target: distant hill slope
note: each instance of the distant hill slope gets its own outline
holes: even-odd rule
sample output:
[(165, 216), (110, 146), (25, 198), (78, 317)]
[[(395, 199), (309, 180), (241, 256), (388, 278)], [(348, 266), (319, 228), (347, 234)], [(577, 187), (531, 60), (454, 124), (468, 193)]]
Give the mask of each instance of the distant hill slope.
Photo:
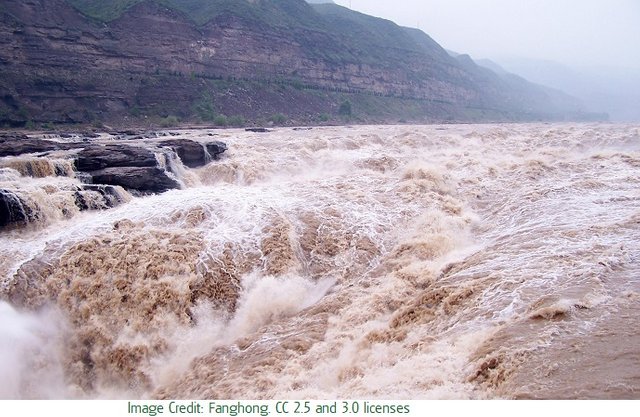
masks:
[(478, 65), (489, 69), (499, 75), (505, 75), (510, 73), (498, 64), (488, 59), (476, 59), (475, 61)]
[(618, 68), (609, 63), (605, 63), (599, 67), (574, 67), (561, 64), (553, 61), (509, 57), (504, 57), (500, 61), (503, 66), (512, 72), (519, 74), (533, 82), (562, 90), (578, 98), (590, 109), (604, 111), (610, 114), (611, 120), (625, 122), (640, 121), (640, 69), (626, 68)]
[(0, 124), (16, 126), (43, 123), (139, 123), (161, 119), (240, 124), (244, 122), (314, 123), (349, 119), (364, 122), (430, 121), (549, 120), (587, 117), (578, 102), (552, 100), (553, 93), (520, 79), (505, 79), (463, 57), (453, 58), (424, 32), (399, 26), (390, 21), (361, 14), (334, 4), (309, 4), (302, 0), (72, 0), (4, 0), (0, 7)]

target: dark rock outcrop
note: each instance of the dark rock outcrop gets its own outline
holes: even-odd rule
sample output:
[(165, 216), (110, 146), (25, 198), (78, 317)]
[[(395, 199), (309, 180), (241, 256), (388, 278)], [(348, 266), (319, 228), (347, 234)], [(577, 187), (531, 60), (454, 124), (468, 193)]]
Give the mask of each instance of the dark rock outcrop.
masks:
[[(37, 153), (42, 155), (11, 160), (7, 164), (21, 175), (38, 178), (57, 176), (72, 176), (84, 184), (47, 185), (46, 195), (59, 193), (65, 203), (58, 207), (58, 203), (43, 202), (38, 198), (31, 198), (29, 190), (0, 189), (0, 230), (21, 227), (34, 223), (46, 224), (51, 212), (58, 212), (52, 218), (73, 216), (76, 206), (80, 211), (99, 210), (115, 207), (131, 198), (124, 189), (138, 195), (160, 193), (181, 187), (172, 170), (178, 156), (189, 168), (203, 166), (228, 149), (223, 142), (200, 143), (191, 140), (173, 139), (158, 143), (112, 143), (104, 145), (80, 142), (58, 142), (18, 135), (5, 135), (0, 137), (0, 157)], [(53, 159), (47, 157), (46, 152), (70, 150), (66, 153), (62, 152)], [(69, 139), (75, 135), (68, 134)]]
[(171, 148), (180, 158), (185, 166), (192, 168), (201, 166), (208, 163), (204, 145), (194, 141), (189, 140), (171, 139), (160, 142), (158, 146)]
[(26, 224), (38, 213), (34, 213), (18, 194), (8, 190), (0, 189), (0, 228), (3, 228), (13, 224)]
[[(111, 208), (116, 207), (125, 201), (118, 190), (113, 185), (93, 184), (83, 184), (80, 190), (76, 191), (74, 195), (76, 205), (81, 211), (98, 209)], [(86, 197), (86, 192), (95, 192), (101, 196), (100, 204), (96, 204), (94, 200)]]
[[(180, 187), (178, 182), (168, 176), (166, 172), (158, 166), (158, 161), (153, 151), (146, 148), (130, 145), (115, 144), (111, 145), (91, 145), (78, 152), (75, 162), (76, 169), (82, 173), (86, 173), (94, 184), (116, 185), (142, 193), (157, 193)], [(202, 144), (191, 140), (181, 139), (164, 140), (157, 145), (161, 148), (171, 148), (180, 158), (184, 165), (191, 168), (202, 167), (227, 149), (226, 144), (218, 141)]]
[[(32, 199), (28, 199), (28, 192), (0, 189), (0, 230), (16, 227), (21, 227), (42, 221), (46, 222), (47, 212), (56, 211), (56, 207), (50, 207), (43, 212), (43, 208), (40, 203)], [(48, 193), (73, 194), (75, 206), (81, 211), (92, 210), (100, 210), (115, 207), (126, 201), (125, 193), (113, 185), (93, 184), (84, 184), (77, 187), (65, 187), (55, 190), (51, 189)], [(70, 215), (71, 207), (62, 205), (57, 208), (59, 213), (66, 217)], [(44, 202), (45, 205), (52, 202)]]
[[(180, 187), (179, 183), (167, 173), (156, 157), (156, 153), (162, 152), (162, 148), (170, 148), (175, 154), (172, 159), (177, 155), (187, 167), (194, 168), (205, 165), (227, 150), (227, 145), (219, 141), (201, 143), (185, 139), (171, 139), (162, 141), (156, 144), (142, 145), (117, 143), (104, 145), (81, 142), (58, 142), (18, 135), (5, 135), (0, 138), (0, 157), (34, 153), (44, 153), (57, 150), (78, 150), (75, 154), (71, 153), (69, 157), (74, 159), (75, 177), (84, 182), (91, 183), (83, 189), (98, 192), (106, 202), (107, 208), (119, 204), (116, 190), (112, 186), (118, 186), (141, 193), (157, 193)], [(10, 223), (27, 221), (19, 198), (11, 193), (3, 191), (2, 210), (3, 222)], [(76, 203), (81, 210), (91, 208), (91, 204), (80, 193), (76, 193)], [(49, 170), (56, 175), (67, 175), (66, 171), (58, 169)]]
[(92, 145), (83, 149), (77, 154), (75, 164), (78, 171), (86, 172), (100, 170), (105, 168), (122, 167), (153, 167), (157, 165), (157, 161), (153, 152), (142, 147), (116, 144), (111, 145)]
[(86, 143), (76, 142), (60, 142), (38, 138), (32, 138), (22, 134), (7, 134), (0, 136), (0, 157), (9, 156), (17, 156), (25, 154), (36, 154), (49, 152), (59, 150), (67, 150), (76, 149), (87, 145)]
[(143, 167), (129, 166), (127, 167), (119, 167), (107, 168), (89, 173), (94, 184), (100, 184), (117, 185), (129, 190), (134, 190), (143, 193), (161, 193), (172, 189), (176, 189), (180, 187), (177, 181), (168, 177), (165, 171), (157, 167)]
[(37, 153), (41, 153), (60, 149), (60, 144), (56, 142), (40, 139), (35, 139), (24, 136), (13, 136), (9, 137), (5, 136), (5, 137), (0, 138), (0, 157), (9, 156), (16, 156), (24, 154)]
[(190, 140), (184, 139), (170, 139), (159, 142), (159, 146), (171, 148), (180, 158), (184, 165), (191, 168), (196, 168), (205, 165), (211, 161), (211, 159), (217, 159), (218, 156), (227, 150), (227, 146), (225, 143), (218, 141), (211, 142), (203, 144)]
[(206, 148), (208, 152), (212, 157), (217, 159), (219, 155), (225, 152), (228, 148), (226, 144), (226, 143), (219, 141), (215, 141), (213, 142), (209, 142), (205, 144)]

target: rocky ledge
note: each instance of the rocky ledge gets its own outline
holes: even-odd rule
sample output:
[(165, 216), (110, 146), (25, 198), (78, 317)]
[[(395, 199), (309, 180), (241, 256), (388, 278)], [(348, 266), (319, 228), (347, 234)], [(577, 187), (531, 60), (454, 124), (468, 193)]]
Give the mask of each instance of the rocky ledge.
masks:
[[(124, 189), (134, 195), (156, 194), (181, 187), (177, 173), (173, 171), (180, 162), (188, 168), (198, 168), (218, 159), (227, 149), (227, 144), (217, 141), (198, 142), (188, 139), (157, 139), (153, 136), (131, 143), (121, 140), (104, 142), (95, 138), (77, 137), (77, 142), (70, 138), (61, 138), (67, 141), (6, 134), (0, 137), (0, 169), (11, 168), (8, 172), (29, 177), (62, 176), (74, 176), (82, 183), (74, 186), (65, 186), (64, 192), (74, 194), (74, 205), (79, 211), (114, 207), (124, 201), (117, 189)], [(15, 186), (15, 178), (10, 186), (3, 186), (0, 177), (0, 229), (9, 226), (37, 222), (41, 216), (41, 210), (29, 196), (27, 191)]]
[(0, 136), (0, 157), (28, 155), (43, 157), (54, 151), (76, 151), (72, 156), (77, 177), (86, 183), (121, 186), (129, 191), (142, 194), (163, 192), (181, 186), (171, 174), (171, 164), (166, 163), (176, 156), (189, 168), (198, 168), (216, 159), (227, 150), (227, 145), (219, 140), (202, 143), (187, 139), (172, 139), (155, 142), (146, 142), (140, 145), (117, 143), (113, 144), (94, 143), (88, 140), (77, 142), (61, 142), (18, 135)]

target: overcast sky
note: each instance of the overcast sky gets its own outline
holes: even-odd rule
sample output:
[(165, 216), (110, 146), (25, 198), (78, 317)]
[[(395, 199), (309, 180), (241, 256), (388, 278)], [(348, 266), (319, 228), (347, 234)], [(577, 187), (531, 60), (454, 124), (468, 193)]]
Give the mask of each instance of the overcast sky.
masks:
[(505, 56), (514, 56), (551, 60), (574, 66), (616, 66), (640, 69), (640, 0), (334, 0), (339, 4), (364, 13), (392, 20), (403, 26), (418, 27), (430, 35), (445, 48), (461, 53), (469, 53), (472, 57), (498, 59)]

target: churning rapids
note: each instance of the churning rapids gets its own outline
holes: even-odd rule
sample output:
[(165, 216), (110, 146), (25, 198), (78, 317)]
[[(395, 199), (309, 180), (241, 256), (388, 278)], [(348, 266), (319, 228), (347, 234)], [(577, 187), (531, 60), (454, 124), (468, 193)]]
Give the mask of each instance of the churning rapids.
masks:
[[(146, 197), (129, 197), (117, 208), (48, 217), (49, 221), (0, 233), (0, 354), (0, 398), (148, 398), (287, 399), (362, 398), (395, 399), (506, 398), (640, 398), (640, 127), (625, 125), (508, 125), (331, 127), (308, 130), (280, 129), (272, 132), (216, 131), (229, 148), (222, 158), (200, 168), (179, 170), (184, 188)], [(4, 167), (0, 182), (41, 194), (78, 180), (70, 176), (31, 178)], [(198, 140), (211, 131), (180, 131), (181, 137)]]

